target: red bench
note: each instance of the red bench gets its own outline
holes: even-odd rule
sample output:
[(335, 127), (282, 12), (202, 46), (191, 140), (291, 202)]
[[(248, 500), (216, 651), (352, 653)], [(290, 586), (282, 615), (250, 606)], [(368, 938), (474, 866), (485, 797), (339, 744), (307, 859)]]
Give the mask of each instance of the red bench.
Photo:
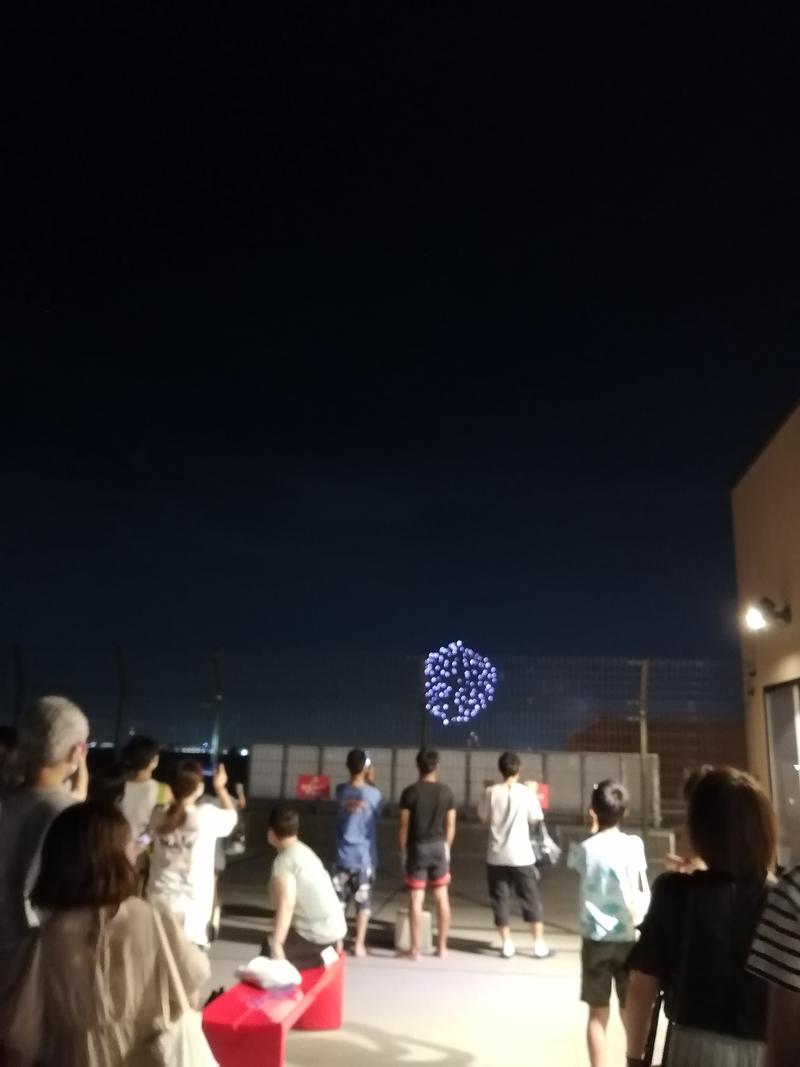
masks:
[(292, 1027), (303, 1030), (333, 1030), (341, 1027), (344, 980), (344, 955), (328, 968), (321, 967), (303, 971), (301, 986), (288, 991), (263, 990), (242, 983), (235, 986), (210, 1003), (203, 1011), (203, 1030), (220, 1067), (284, 1067), (286, 1033)]

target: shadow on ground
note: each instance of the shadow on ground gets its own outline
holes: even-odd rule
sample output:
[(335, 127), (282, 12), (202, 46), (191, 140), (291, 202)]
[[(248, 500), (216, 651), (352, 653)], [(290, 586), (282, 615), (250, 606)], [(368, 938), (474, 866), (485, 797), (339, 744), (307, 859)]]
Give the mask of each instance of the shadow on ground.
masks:
[(372, 1067), (376, 1064), (410, 1066), (435, 1062), (438, 1067), (469, 1067), (476, 1062), (472, 1053), (412, 1037), (404, 1037), (362, 1024), (350, 1024), (337, 1040), (328, 1037), (323, 1047), (320, 1036), (305, 1035), (295, 1030), (290, 1034), (287, 1051), (293, 1067), (318, 1067), (324, 1050), (324, 1063), (333, 1067), (339, 1064), (349, 1067)]

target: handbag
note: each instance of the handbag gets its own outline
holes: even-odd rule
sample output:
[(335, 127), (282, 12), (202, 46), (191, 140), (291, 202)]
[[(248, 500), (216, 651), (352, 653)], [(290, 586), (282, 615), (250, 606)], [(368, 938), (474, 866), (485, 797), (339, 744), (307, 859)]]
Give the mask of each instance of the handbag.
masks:
[(542, 820), (536, 824), (531, 839), (534, 855), (534, 863), (539, 868), (547, 868), (556, 866), (562, 854), (562, 850), (549, 834), (545, 822)]
[[(162, 1020), (164, 1027), (153, 1040), (152, 1050), (157, 1062), (165, 1067), (219, 1067), (202, 1030), (202, 1014), (191, 1006), (160, 917), (154, 908), (154, 917), (160, 946), (167, 965), (168, 983), (162, 985)], [(180, 1013), (175, 1019), (171, 1019), (169, 990), (171, 986), (174, 991)]]

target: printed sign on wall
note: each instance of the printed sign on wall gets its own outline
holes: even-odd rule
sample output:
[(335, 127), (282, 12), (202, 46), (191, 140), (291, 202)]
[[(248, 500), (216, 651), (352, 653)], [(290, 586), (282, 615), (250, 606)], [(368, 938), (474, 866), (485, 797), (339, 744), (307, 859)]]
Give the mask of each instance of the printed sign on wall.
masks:
[(299, 799), (329, 799), (331, 791), (331, 780), (329, 776), (325, 775), (312, 775), (305, 774), (297, 776), (296, 797)]

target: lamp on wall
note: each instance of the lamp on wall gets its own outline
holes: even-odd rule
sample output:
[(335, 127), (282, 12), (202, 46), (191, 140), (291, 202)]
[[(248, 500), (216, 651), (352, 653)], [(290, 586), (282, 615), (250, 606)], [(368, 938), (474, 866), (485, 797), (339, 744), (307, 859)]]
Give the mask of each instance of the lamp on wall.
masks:
[(791, 608), (789, 604), (779, 610), (770, 598), (761, 598), (758, 602), (751, 604), (745, 612), (745, 624), (750, 631), (760, 631), (768, 628), (776, 623), (789, 624), (792, 618)]

